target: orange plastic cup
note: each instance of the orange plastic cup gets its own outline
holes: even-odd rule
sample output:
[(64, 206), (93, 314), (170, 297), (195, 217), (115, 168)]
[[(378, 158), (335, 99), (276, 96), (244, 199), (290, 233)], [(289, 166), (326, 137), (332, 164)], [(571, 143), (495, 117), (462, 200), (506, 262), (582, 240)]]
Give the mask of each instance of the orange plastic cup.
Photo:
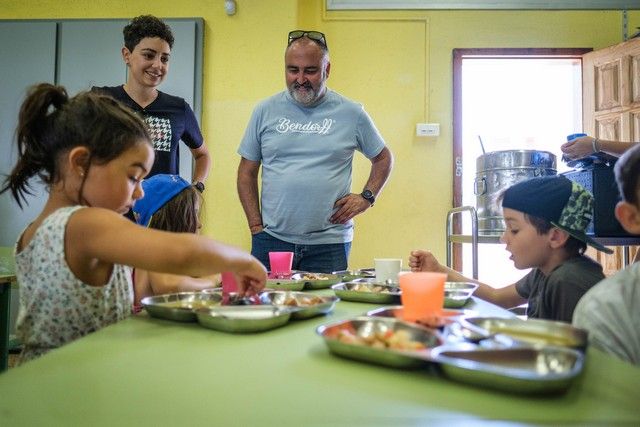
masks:
[(401, 300), (403, 308), (403, 316), (404, 320), (414, 322), (419, 319), (437, 315), (442, 311), (444, 304), (444, 285), (447, 277), (446, 273), (426, 272), (408, 272), (399, 274), (399, 285), (401, 289)]

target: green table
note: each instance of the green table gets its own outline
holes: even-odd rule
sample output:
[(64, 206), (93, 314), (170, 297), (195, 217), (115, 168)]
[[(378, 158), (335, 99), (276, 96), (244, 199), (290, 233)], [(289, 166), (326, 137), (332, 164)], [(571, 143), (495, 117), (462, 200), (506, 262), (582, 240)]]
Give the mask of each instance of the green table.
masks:
[[(0, 376), (0, 425), (102, 425), (109, 426), (132, 425), (306, 426), (447, 425), (463, 423), (474, 425), (485, 420), (504, 420), (526, 423), (619, 425), (640, 425), (640, 369), (593, 350), (589, 351), (584, 373), (564, 395), (529, 397), (464, 385), (439, 376), (432, 370), (403, 371), (340, 358), (330, 354), (315, 329), (318, 325), (355, 316), (375, 307), (367, 304), (340, 302), (329, 316), (293, 322), (279, 329), (252, 335), (233, 335), (206, 329), (194, 324), (181, 324), (138, 315), (97, 332)], [(476, 299), (468, 307), (486, 315), (511, 316), (508, 312)]]
[(9, 338), (10, 336), (10, 303), (11, 285), (16, 282), (15, 271), (15, 266), (13, 252), (13, 248), (9, 247), (0, 247), (0, 373), (6, 370), (8, 365)]

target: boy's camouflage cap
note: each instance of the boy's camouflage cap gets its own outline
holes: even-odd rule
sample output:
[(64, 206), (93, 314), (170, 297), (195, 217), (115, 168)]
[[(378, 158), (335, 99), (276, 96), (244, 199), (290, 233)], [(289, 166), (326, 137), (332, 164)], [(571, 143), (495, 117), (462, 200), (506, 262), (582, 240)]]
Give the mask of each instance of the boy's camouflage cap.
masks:
[(586, 234), (587, 228), (593, 217), (593, 196), (584, 187), (562, 175), (532, 178), (515, 184), (505, 191), (501, 207), (513, 209), (537, 217), (545, 219), (553, 225), (565, 231), (575, 238), (586, 243), (598, 250), (607, 253), (614, 253), (611, 249), (605, 247)]

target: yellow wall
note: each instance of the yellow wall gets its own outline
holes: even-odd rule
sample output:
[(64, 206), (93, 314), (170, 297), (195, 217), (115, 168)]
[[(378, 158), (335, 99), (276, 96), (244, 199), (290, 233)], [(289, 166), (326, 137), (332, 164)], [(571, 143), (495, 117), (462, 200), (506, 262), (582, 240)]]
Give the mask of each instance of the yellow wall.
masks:
[[(285, 88), (282, 62), (286, 33), (293, 28), (317, 29), (326, 33), (331, 53), (332, 71), (329, 81), (330, 87), (365, 105), (396, 156), (396, 164), (390, 181), (375, 206), (357, 219), (350, 268), (373, 266), (373, 257), (407, 257), (410, 250), (416, 247), (431, 248), (440, 258), (444, 258), (444, 222), (452, 197), (452, 101), (451, 52), (453, 48), (520, 47), (588, 47), (599, 49), (622, 41), (622, 13), (618, 11), (443, 11), (325, 12), (323, 0), (237, 0), (238, 12), (233, 18), (225, 15), (222, 0), (184, 0), (128, 1), (82, 0), (66, 1), (63, 12), (57, 0), (2, 0), (0, 19), (95, 18), (127, 18), (142, 14), (153, 14), (162, 17), (201, 17), (205, 20), (203, 131), (214, 159), (213, 171), (207, 183), (206, 233), (248, 249), (250, 239), (235, 188), (235, 175), (238, 159), (235, 151), (253, 107), (259, 100)], [(441, 123), (441, 135), (436, 138), (415, 138), (414, 131), (417, 122)], [(368, 175), (368, 163), (359, 155), (354, 170), (353, 192), (359, 192)], [(630, 11), (629, 16), (630, 33), (640, 24), (640, 12)]]

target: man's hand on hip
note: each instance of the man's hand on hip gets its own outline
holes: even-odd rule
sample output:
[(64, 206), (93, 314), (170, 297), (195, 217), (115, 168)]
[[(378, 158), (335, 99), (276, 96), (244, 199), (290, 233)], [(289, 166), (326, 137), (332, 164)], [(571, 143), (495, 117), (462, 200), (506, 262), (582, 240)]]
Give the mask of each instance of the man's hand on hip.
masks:
[(352, 218), (368, 209), (372, 205), (359, 194), (350, 193), (335, 202), (334, 206), (337, 210), (330, 219), (331, 222), (335, 224), (344, 224)]

